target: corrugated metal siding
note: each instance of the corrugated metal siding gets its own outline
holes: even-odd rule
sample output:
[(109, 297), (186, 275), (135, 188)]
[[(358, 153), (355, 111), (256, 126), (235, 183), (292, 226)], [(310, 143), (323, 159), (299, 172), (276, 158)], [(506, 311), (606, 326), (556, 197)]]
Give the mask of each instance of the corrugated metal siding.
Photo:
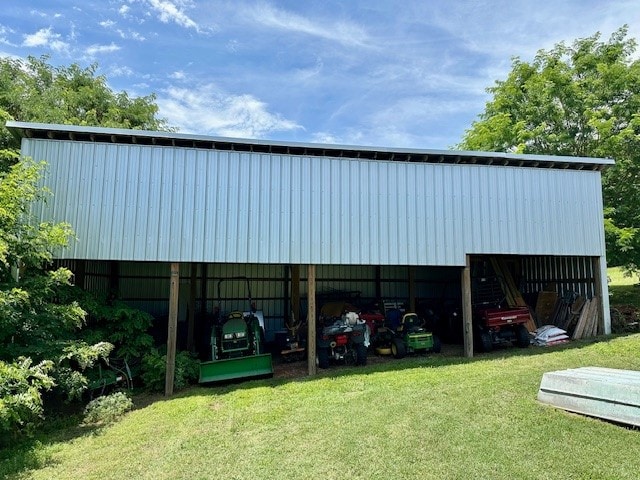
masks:
[(583, 257), (527, 257), (522, 259), (522, 268), (525, 281), (523, 287), (523, 293), (536, 293), (543, 290), (550, 284), (555, 286), (554, 290), (561, 295), (567, 292), (576, 292), (589, 299), (595, 295), (595, 278), (600, 272), (594, 272), (592, 259)]
[(60, 255), (67, 258), (236, 263), (406, 265), (464, 265), (466, 253), (486, 254), (600, 256), (604, 254), (600, 173), (596, 171), (410, 163), (322, 157), (311, 157), (166, 147), (23, 139), (23, 154), (50, 162), (50, 174), (45, 181), (56, 195), (37, 212), (43, 218), (71, 222), (80, 240)]

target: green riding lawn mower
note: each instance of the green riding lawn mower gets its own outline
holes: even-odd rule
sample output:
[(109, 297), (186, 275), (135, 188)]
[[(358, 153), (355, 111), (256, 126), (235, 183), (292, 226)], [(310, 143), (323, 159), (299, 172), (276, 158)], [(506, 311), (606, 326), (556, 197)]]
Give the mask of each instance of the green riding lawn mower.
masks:
[(441, 342), (439, 337), (425, 328), (423, 320), (415, 313), (405, 313), (397, 308), (392, 308), (385, 311), (384, 323), (376, 328), (372, 343), (377, 354), (386, 355), (391, 354), (396, 358), (402, 358), (409, 354), (441, 353)]

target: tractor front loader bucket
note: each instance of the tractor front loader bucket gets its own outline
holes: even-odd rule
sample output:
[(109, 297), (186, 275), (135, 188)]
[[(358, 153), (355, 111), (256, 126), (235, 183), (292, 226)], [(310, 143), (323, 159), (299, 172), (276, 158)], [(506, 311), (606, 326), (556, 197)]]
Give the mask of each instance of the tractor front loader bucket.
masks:
[(273, 376), (272, 358), (270, 354), (257, 355), (203, 362), (200, 365), (199, 383), (206, 383), (224, 381), (245, 378)]

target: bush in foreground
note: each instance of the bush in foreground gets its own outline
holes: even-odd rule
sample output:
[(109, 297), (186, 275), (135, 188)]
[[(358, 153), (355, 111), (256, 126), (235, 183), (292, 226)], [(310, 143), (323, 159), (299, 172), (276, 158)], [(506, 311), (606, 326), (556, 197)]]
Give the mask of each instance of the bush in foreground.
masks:
[(84, 411), (84, 424), (106, 424), (111, 423), (116, 420), (125, 413), (133, 408), (133, 402), (125, 392), (116, 392), (109, 395), (98, 397), (87, 404)]

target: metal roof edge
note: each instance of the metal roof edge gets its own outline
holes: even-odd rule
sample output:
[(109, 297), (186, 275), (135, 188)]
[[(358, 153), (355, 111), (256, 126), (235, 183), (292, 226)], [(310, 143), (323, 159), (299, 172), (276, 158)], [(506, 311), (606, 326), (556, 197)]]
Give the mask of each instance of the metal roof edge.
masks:
[(13, 133), (28, 137), (27, 130), (54, 133), (67, 133), (72, 140), (74, 135), (98, 135), (111, 137), (114, 143), (119, 138), (134, 138), (162, 139), (166, 141), (193, 142), (210, 142), (214, 144), (223, 144), (249, 147), (276, 148), (283, 149), (290, 148), (301, 150), (327, 151), (327, 156), (333, 156), (328, 152), (344, 152), (355, 153), (359, 152), (372, 154), (379, 153), (390, 156), (397, 155), (411, 155), (431, 157), (462, 157), (491, 160), (503, 160), (508, 164), (519, 161), (527, 162), (527, 166), (540, 162), (547, 164), (577, 164), (606, 167), (616, 163), (610, 158), (562, 156), (497, 152), (402, 148), (353, 145), (327, 144), (234, 138), (184, 133), (141, 130), (103, 127), (7, 121), (5, 126)]

